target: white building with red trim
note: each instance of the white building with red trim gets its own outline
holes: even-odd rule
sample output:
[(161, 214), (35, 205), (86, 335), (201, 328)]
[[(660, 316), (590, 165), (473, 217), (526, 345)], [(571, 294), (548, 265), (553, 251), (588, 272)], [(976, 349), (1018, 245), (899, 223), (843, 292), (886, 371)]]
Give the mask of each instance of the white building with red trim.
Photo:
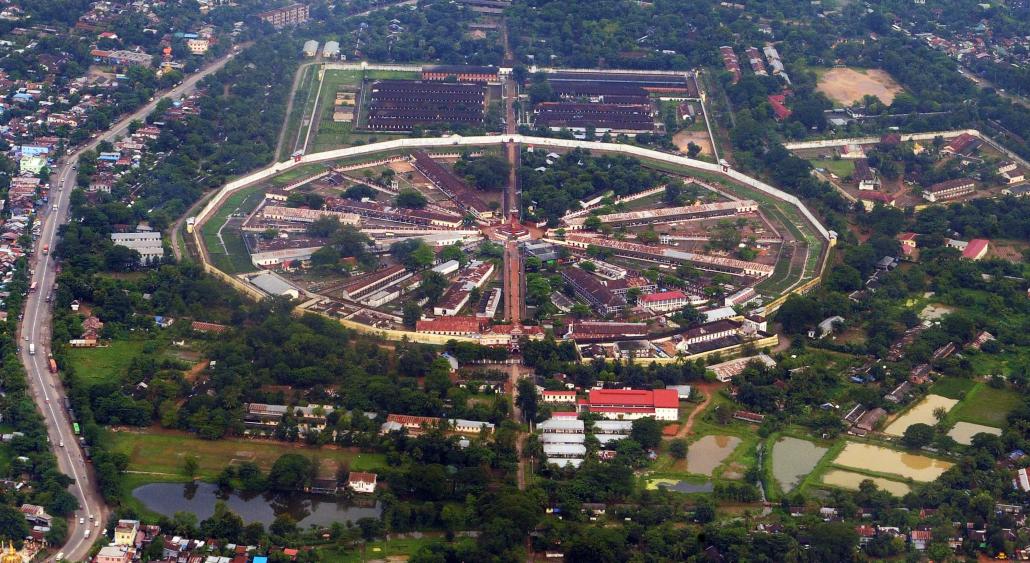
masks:
[(678, 290), (674, 290), (644, 295), (638, 299), (638, 303), (645, 309), (652, 312), (667, 312), (681, 309), (691, 303), (691, 298), (684, 292)]
[(576, 402), (576, 392), (569, 390), (545, 390), (541, 392), (541, 401), (548, 404), (564, 404), (562, 403), (572, 404)]

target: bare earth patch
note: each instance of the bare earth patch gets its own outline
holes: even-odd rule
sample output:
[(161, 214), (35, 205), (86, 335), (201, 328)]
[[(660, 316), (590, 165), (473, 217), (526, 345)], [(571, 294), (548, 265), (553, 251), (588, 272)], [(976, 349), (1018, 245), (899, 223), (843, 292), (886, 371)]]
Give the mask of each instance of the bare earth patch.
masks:
[(687, 154), (689, 142), (692, 142), (701, 147), (701, 154), (706, 155), (711, 155), (713, 154), (711, 141), (706, 132), (698, 131), (680, 131), (673, 136), (673, 142), (683, 154)]
[(898, 93), (902, 92), (903, 88), (885, 71), (877, 69), (832, 68), (819, 78), (817, 90), (825, 94), (833, 100), (848, 105), (861, 100), (866, 95), (873, 95), (886, 104), (890, 104)]

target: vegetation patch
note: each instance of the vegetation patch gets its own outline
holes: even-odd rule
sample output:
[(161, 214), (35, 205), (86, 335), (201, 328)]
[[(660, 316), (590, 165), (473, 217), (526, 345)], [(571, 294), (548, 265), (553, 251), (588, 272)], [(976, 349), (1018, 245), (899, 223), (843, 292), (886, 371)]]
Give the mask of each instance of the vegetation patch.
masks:
[(67, 360), (74, 368), (75, 372), (82, 382), (89, 386), (99, 383), (111, 381), (118, 381), (127, 371), (133, 360), (141, 354), (147, 342), (140, 340), (116, 340), (110, 342), (108, 346), (92, 348), (77, 348), (69, 349), (66, 353)]
[(1017, 393), (1003, 389), (996, 389), (985, 384), (977, 384), (958, 405), (952, 413), (952, 418), (957, 421), (962, 421), (989, 426), (998, 427), (1003, 425), (1009, 413), (1021, 403), (1022, 399)]

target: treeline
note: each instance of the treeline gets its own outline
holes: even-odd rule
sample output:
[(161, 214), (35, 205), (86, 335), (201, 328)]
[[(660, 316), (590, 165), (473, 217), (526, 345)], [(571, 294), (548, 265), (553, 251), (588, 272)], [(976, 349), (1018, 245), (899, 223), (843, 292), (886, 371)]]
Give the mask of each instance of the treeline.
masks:
[(591, 156), (587, 150), (576, 149), (554, 159), (548, 159), (543, 151), (523, 152), (522, 165), (519, 172), (526, 215), (530, 220), (547, 220), (554, 223), (569, 210), (578, 209), (580, 201), (610, 192), (614, 196), (625, 196), (658, 186), (663, 180), (663, 176), (655, 171), (645, 168), (639, 160), (625, 156)]

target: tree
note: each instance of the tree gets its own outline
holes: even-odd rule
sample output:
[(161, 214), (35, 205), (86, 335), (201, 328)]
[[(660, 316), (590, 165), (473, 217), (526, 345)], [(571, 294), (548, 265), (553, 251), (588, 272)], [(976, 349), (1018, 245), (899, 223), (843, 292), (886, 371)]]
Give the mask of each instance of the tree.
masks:
[(325, 215), (319, 217), (307, 226), (306, 233), (314, 237), (325, 238), (330, 237), (340, 229), (341, 225), (340, 221), (331, 216)]
[(858, 540), (858, 536), (853, 526), (842, 522), (831, 522), (827, 523), (817, 523), (811, 527), (811, 552), (815, 561), (833, 561), (840, 562), (853, 561), (855, 557), (855, 550)]
[(361, 184), (357, 184), (350, 187), (342, 194), (345, 198), (357, 201), (364, 199), (375, 199), (378, 194), (376, 190), (368, 186)]
[(315, 467), (313, 461), (300, 454), (288, 453), (279, 457), (272, 466), (268, 478), (269, 486), (273, 489), (283, 491), (298, 491), (306, 489), (310, 484), (314, 475)]
[(289, 537), (295, 535), (298, 531), (297, 522), (288, 514), (279, 514), (275, 519), (269, 528), (269, 532), (274, 535), (282, 537)]
[(933, 441), (934, 435), (934, 430), (932, 426), (922, 423), (917, 423), (909, 426), (905, 431), (901, 440), (902, 444), (911, 449), (916, 449), (924, 447), (928, 445)]
[(334, 266), (338, 264), (341, 258), (340, 252), (333, 245), (326, 245), (312, 253), (311, 262), (315, 267), (324, 266)]
[(527, 421), (533, 421), (536, 417), (538, 406), (538, 398), (535, 384), (531, 378), (526, 378), (518, 380), (517, 389), (516, 403), (522, 412), (523, 418)]
[(183, 465), (183, 472), (190, 480), (194, 479), (199, 469), (199, 461), (196, 455), (187, 455), (184, 460)]
[(632, 422), (632, 428), (630, 437), (646, 449), (655, 449), (661, 442), (663, 425), (653, 417), (643, 417)]
[(403, 307), (403, 323), (406, 328), (411, 329), (415, 329), (417, 321), (420, 320), (423, 311), (416, 301), (407, 301)]
[(419, 192), (413, 189), (407, 188), (401, 190), (396, 197), (395, 203), (399, 207), (414, 209), (423, 209), (428, 203), (427, 198)]
[(686, 440), (682, 439), (674, 439), (669, 444), (669, 452), (672, 457), (676, 459), (682, 459), (686, 458), (688, 451), (688, 446)]
[(657, 232), (652, 229), (649, 229), (638, 233), (637, 238), (642, 244), (651, 245), (659, 243), (659, 236)]
[(691, 140), (688, 144), (687, 156), (690, 158), (695, 158), (702, 152), (702, 147), (698, 145)]

